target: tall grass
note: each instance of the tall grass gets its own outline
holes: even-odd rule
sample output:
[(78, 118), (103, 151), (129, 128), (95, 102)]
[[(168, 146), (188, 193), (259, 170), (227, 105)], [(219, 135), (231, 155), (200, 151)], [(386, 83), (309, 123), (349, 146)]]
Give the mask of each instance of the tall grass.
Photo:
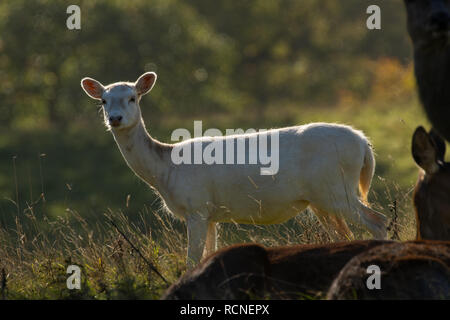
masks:
[[(168, 286), (150, 267), (149, 262), (172, 284), (185, 270), (186, 245), (187, 241), (183, 223), (164, 211), (155, 211), (145, 208), (139, 213), (139, 222), (133, 222), (121, 211), (108, 211), (94, 223), (90, 223), (77, 212), (69, 209), (66, 216), (51, 218), (44, 217), (44, 223), (38, 223), (34, 210), (29, 206), (24, 214), (16, 217), (15, 226), (10, 228), (0, 228), (0, 296), (4, 299), (158, 299)], [(311, 211), (307, 210), (283, 224), (265, 226), (255, 225), (221, 224), (218, 229), (220, 247), (242, 242), (260, 243), (267, 246), (290, 245), (302, 243), (326, 243), (331, 240)], [(414, 226), (409, 218), (410, 206), (410, 194), (405, 194), (395, 205), (397, 220), (391, 223), (390, 238), (396, 233), (403, 240), (414, 238)], [(68, 265), (78, 265), (82, 271), (82, 281), (81, 290), (70, 290), (66, 288), (67, 270)], [(361, 230), (357, 238), (368, 238), (370, 235)], [(119, 229), (112, 227), (108, 222), (109, 218), (113, 219)]]
[[(111, 227), (105, 219), (93, 225), (88, 223), (81, 215), (74, 211), (70, 211), (67, 217), (59, 217), (53, 220), (44, 219), (48, 227), (47, 232), (41, 232), (36, 223), (36, 218), (32, 211), (21, 219), (16, 219), (16, 226), (8, 230), (0, 229), (0, 269), (4, 269), (6, 274), (6, 298), (55, 299), (75, 298), (88, 299), (124, 299), (157, 298), (167, 285), (151, 270), (147, 262), (133, 249), (128, 240), (140, 251), (144, 257), (159, 269), (169, 281), (173, 281), (184, 271), (184, 234), (175, 228), (180, 229), (176, 222), (170, 222), (171, 217), (167, 214), (161, 215), (156, 213), (160, 221), (164, 221), (159, 224), (160, 230), (147, 230), (148, 219), (142, 215), (142, 225), (132, 224), (122, 212), (109, 213), (126, 236), (128, 241), (115, 229)], [(70, 290), (66, 289), (67, 267), (73, 264), (82, 268), (82, 290)], [(158, 243), (154, 238), (158, 232)]]

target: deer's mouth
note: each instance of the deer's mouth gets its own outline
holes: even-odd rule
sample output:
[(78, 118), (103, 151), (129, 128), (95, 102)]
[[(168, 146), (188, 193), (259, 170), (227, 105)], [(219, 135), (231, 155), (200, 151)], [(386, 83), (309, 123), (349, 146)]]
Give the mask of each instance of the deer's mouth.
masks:
[(115, 127), (116, 128), (120, 126), (121, 124), (121, 122), (117, 120), (112, 120), (114, 121), (109, 121), (109, 125), (112, 127)]

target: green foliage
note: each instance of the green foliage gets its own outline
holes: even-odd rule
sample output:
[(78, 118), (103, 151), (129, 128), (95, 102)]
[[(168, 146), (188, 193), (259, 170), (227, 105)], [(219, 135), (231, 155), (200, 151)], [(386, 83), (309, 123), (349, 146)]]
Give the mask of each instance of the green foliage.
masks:
[[(250, 95), (261, 108), (273, 101), (291, 101), (314, 102), (323, 104), (334, 103), (339, 100), (341, 91), (351, 91), (362, 99), (369, 94), (373, 76), (367, 64), (372, 60), (386, 55), (407, 63), (410, 56), (409, 40), (406, 36), (405, 16), (402, 1), (378, 1), (356, 0), (343, 1), (325, 0), (304, 0), (242, 1), (238, 2), (222, 1), (194, 0), (195, 5), (217, 30), (231, 37), (240, 55), (233, 76), (238, 88)], [(366, 7), (377, 3), (382, 9), (382, 31), (368, 31), (365, 22), (367, 17)]]
[[(44, 0), (20, 1), (2, 1), (0, 11), (3, 18), (0, 24), (0, 64), (3, 70), (0, 76), (0, 98), (2, 102), (1, 123), (30, 128), (40, 128), (51, 125), (63, 128), (75, 122), (87, 120), (92, 117), (93, 106), (81, 91), (79, 84), (82, 76), (93, 76), (106, 84), (119, 79), (135, 80), (143, 71), (156, 71), (159, 75), (158, 85), (152, 93), (151, 102), (154, 111), (193, 112), (203, 105), (203, 110), (220, 110), (226, 108), (238, 108), (239, 104), (230, 86), (231, 79), (229, 75), (236, 53), (226, 38), (213, 31), (203, 17), (199, 16), (193, 8), (177, 0), (155, 0), (149, 5), (148, 1), (81, 1), (82, 15), (82, 28), (79, 32), (66, 29), (66, 7), (72, 2), (68, 1), (49, 2)], [(225, 97), (221, 92), (228, 92)]]
[(402, 1), (376, 1), (383, 9), (383, 31), (370, 32), (365, 28), (366, 7), (374, 1), (353, 0), (342, 2), (331, 0), (316, 1), (266, 0), (236, 2), (196, 0), (188, 3), (179, 0), (129, 1), (80, 1), (82, 17), (80, 31), (69, 31), (65, 25), (68, 15), (64, 12), (71, 1), (23, 0), (4, 0), (0, 5), (0, 95), (1, 102), (0, 124), (14, 127), (39, 128), (55, 125), (62, 129), (92, 119), (93, 106), (81, 92), (78, 81), (84, 76), (93, 76), (106, 84), (118, 80), (133, 80), (144, 71), (156, 71), (159, 75), (158, 83), (145, 105), (151, 104), (151, 113), (201, 114), (221, 111), (240, 112), (244, 107), (255, 106), (263, 108), (269, 104), (286, 101), (333, 103), (339, 100), (342, 91), (349, 91), (361, 98), (366, 97), (370, 91), (373, 75), (368, 64), (371, 60), (387, 56), (406, 62), (410, 59), (410, 49), (406, 35)]

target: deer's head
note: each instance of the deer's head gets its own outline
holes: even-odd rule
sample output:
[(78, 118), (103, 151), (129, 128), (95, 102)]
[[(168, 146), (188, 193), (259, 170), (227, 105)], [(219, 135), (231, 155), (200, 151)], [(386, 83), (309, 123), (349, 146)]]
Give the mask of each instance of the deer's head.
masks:
[(415, 161), (421, 169), (414, 193), (414, 204), (416, 212), (417, 224), (417, 238), (421, 239), (450, 240), (450, 163), (444, 160), (446, 146), (444, 140), (432, 129), (428, 134), (424, 128), (420, 126), (415, 130), (412, 141), (412, 154)]
[(119, 82), (111, 84), (105, 87), (97, 80), (90, 78), (83, 78), (81, 82), (82, 87), (88, 96), (101, 102), (104, 115), (105, 124), (110, 128), (117, 130), (123, 130), (128, 129), (136, 125), (141, 120), (141, 113), (139, 105), (140, 98), (151, 90), (156, 81), (157, 75), (152, 72), (147, 72), (140, 76), (136, 82)]

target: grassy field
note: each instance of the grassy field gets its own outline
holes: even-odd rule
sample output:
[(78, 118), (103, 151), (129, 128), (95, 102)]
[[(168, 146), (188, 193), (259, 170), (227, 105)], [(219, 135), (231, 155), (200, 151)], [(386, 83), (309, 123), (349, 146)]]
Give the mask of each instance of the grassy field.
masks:
[[(171, 284), (185, 271), (186, 239), (184, 223), (158, 209), (160, 204), (147, 187), (135, 177), (126, 166), (109, 133), (105, 132), (99, 119), (93, 119), (92, 124), (80, 125), (79, 129), (60, 134), (53, 132), (3, 132), (0, 139), (1, 160), (0, 189), (1, 193), (0, 242), (0, 298), (7, 299), (158, 299), (168, 285), (150, 269), (148, 262), (154, 264)], [(390, 217), (389, 237), (404, 240), (414, 239), (415, 233), (414, 213), (411, 204), (411, 192), (417, 176), (417, 169), (410, 154), (411, 134), (418, 125), (429, 127), (416, 100), (409, 103), (382, 103), (333, 108), (321, 107), (275, 106), (266, 108), (263, 113), (251, 112), (231, 115), (227, 114), (183, 119), (168, 116), (157, 119), (148, 112), (143, 114), (151, 134), (167, 143), (174, 128), (183, 127), (193, 131), (193, 120), (203, 119), (203, 128), (270, 128), (319, 121), (345, 123), (362, 130), (370, 137), (376, 151), (377, 167), (369, 199), (372, 205)], [(224, 224), (219, 227), (219, 247), (240, 242), (256, 242), (270, 246), (290, 244), (328, 242), (329, 238), (313, 215), (307, 211), (281, 225), (261, 226)], [(72, 263), (82, 268), (82, 290), (66, 289), (66, 267)], [(127, 240), (108, 221), (106, 216), (111, 216), (125, 235)], [(368, 233), (357, 229), (356, 235), (360, 238), (370, 238)], [(138, 248), (139, 253), (130, 245), (129, 241)]]

